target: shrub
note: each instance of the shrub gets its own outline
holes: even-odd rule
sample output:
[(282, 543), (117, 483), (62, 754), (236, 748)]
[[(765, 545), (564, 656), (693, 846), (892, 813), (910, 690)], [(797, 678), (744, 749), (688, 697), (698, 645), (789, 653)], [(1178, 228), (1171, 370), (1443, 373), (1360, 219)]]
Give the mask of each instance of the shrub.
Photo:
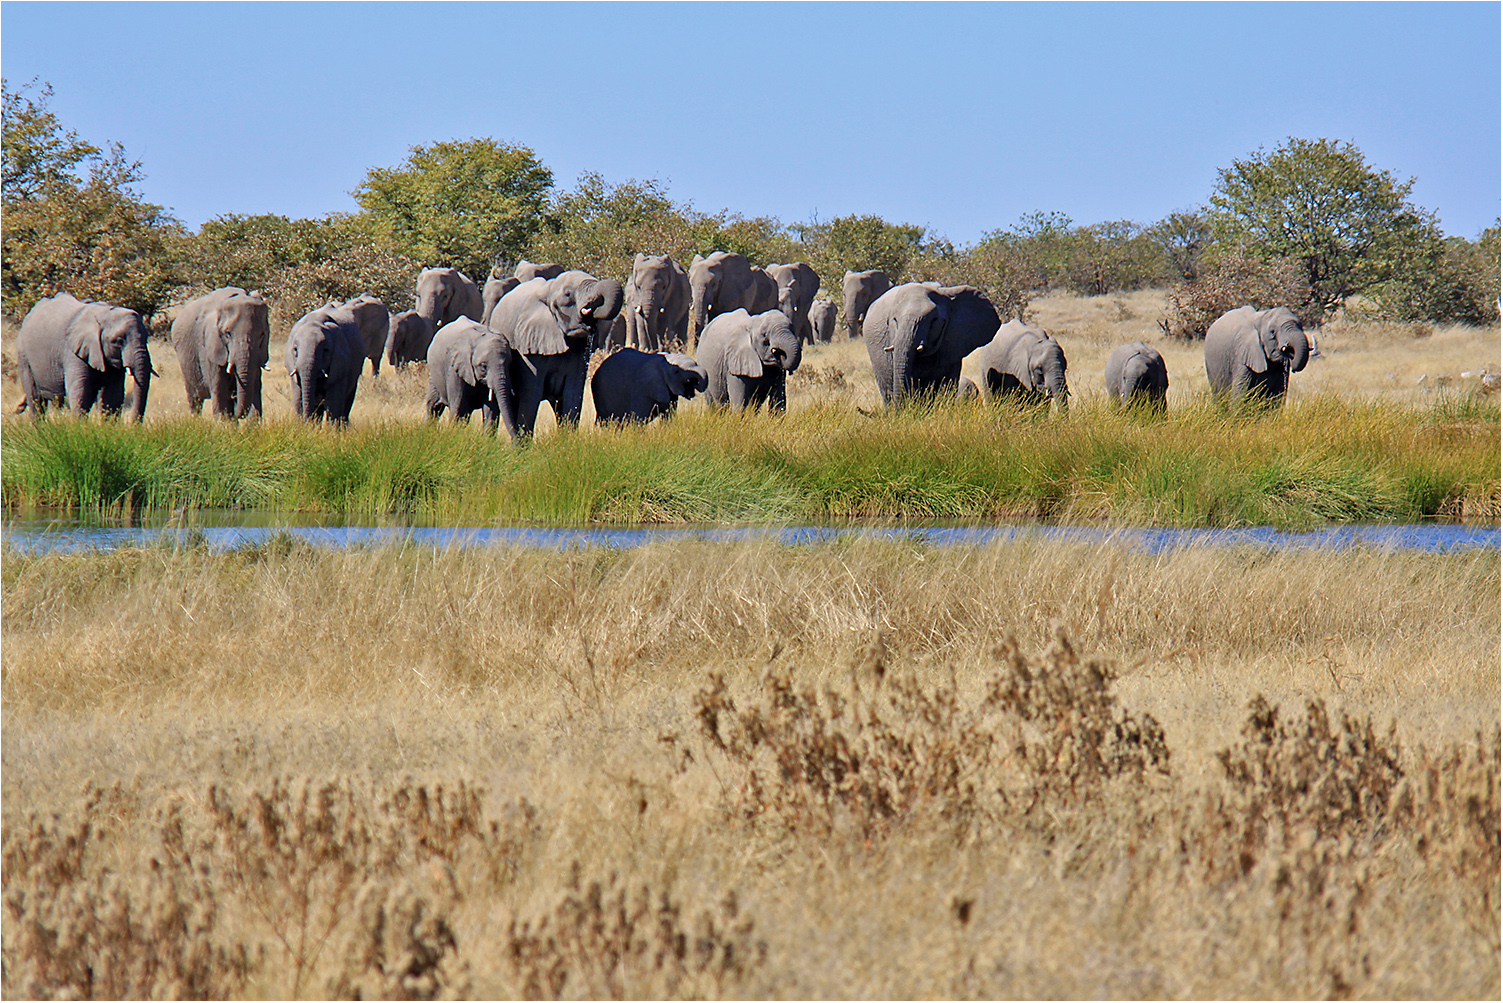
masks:
[(1304, 324), (1311, 325), (1319, 321), (1324, 313), (1314, 300), (1300, 264), (1290, 259), (1263, 260), (1234, 252), (1223, 256), (1203, 269), (1197, 281), (1176, 286), (1169, 292), (1170, 317), (1160, 323), (1167, 335), (1185, 339), (1203, 339), (1210, 325), (1227, 311), (1249, 305), (1261, 310), (1283, 305), (1293, 310)]

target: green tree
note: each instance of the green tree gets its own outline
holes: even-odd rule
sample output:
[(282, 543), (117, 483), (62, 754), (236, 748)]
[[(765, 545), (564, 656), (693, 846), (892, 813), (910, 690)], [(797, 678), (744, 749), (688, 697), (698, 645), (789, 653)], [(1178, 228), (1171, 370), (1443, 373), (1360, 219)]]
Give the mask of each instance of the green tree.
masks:
[(508, 146), (487, 138), (414, 147), (402, 168), (370, 168), (364, 181), (351, 193), (363, 211), (361, 225), (401, 254), (431, 266), (457, 267), (482, 283), (493, 263), (522, 257), (544, 225), (554, 175), (526, 146)]
[(145, 177), (141, 164), (128, 158), (119, 143), (102, 150), (66, 130), (47, 106), (53, 91), (44, 83), (33, 98), (24, 93), (34, 84), (12, 92), (6, 82), (0, 82), (3, 101), (0, 147), (3, 151), (3, 234), (0, 238), (0, 282), (7, 310), (21, 316), (39, 299), (65, 290), (80, 298), (107, 301), (152, 315), (181, 281), (180, 257), (185, 234), (179, 222), (159, 206), (146, 202), (133, 188)]
[(1214, 231), (1203, 209), (1171, 213), (1145, 231), (1146, 236), (1158, 245), (1177, 278), (1184, 282), (1194, 282), (1199, 274), (1204, 253), (1213, 240)]
[(1347, 299), (1393, 277), (1393, 271), (1430, 225), (1429, 214), (1411, 204), (1409, 196), (1413, 181), (1399, 181), (1388, 172), (1370, 167), (1356, 145), (1324, 139), (1310, 140), (1291, 138), (1272, 153), (1258, 152), (1219, 171), (1219, 180), (1210, 199), (1212, 222), (1218, 241), (1229, 248), (1261, 259), (1286, 258), (1300, 262), (1316, 302), (1328, 315)]
[(1397, 321), (1426, 320), (1484, 326), (1499, 323), (1499, 227), (1486, 229), (1475, 243), (1460, 237), (1445, 237), (1432, 221), (1391, 253), (1390, 277), (1367, 292), (1379, 317)]
[(838, 300), (845, 271), (880, 269), (896, 283), (910, 281), (910, 265), (927, 251), (924, 241), (926, 227), (909, 224), (893, 224), (876, 215), (850, 215), (819, 223), (798, 224), (788, 228), (798, 237), (800, 246), (794, 252), (800, 259), (809, 262), (820, 276), (822, 293)]

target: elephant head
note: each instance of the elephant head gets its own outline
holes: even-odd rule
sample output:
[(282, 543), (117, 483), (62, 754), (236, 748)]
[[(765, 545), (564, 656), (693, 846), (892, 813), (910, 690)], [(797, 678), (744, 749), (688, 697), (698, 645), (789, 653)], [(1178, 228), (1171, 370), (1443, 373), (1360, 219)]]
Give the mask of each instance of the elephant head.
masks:
[(483, 307), (482, 295), (476, 284), (461, 272), (453, 268), (429, 268), (422, 271), (417, 279), (416, 311), (428, 322), (430, 329), (436, 332), (440, 327), (464, 315), (478, 321)]
[(1311, 344), (1298, 319), (1292, 311), (1282, 306), (1259, 312), (1255, 326), (1264, 360), (1260, 361), (1250, 357), (1256, 353), (1249, 353), (1248, 365), (1255, 372), (1265, 372), (1270, 365), (1284, 367), (1290, 372), (1301, 372), (1310, 358)]
[(873, 303), (865, 318), (864, 335), (877, 381), (885, 402), (894, 406), (916, 393), (934, 393), (946, 388), (958, 388), (962, 363), (967, 354), (989, 341), (1000, 323), (994, 306), (977, 290), (967, 286), (941, 287), (930, 284), (909, 283), (889, 290)]
[(561, 265), (553, 263), (534, 263), (524, 259), (519, 261), (513, 272), (513, 277), (520, 283), (536, 278), (552, 279), (562, 274), (565, 270)]
[(768, 369), (779, 369), (786, 373), (795, 371), (800, 364), (802, 343), (794, 333), (791, 321), (781, 311), (772, 310), (747, 318), (745, 338), (732, 339), (728, 344), (726, 355), (729, 373), (750, 378), (763, 377)]
[(1067, 360), (1060, 344), (1048, 332), (1012, 319), (1001, 326), (993, 339), (981, 352), (983, 374), (989, 390), (995, 395), (1017, 394), (1026, 399), (1049, 398), (1063, 413), (1068, 410)]
[(269, 311), (261, 292), (231, 289), (228, 296), (221, 300), (210, 322), (206, 347), (212, 369), (234, 375), (235, 389), (234, 418), (243, 419), (253, 409), (259, 416), (262, 412), (262, 372), (269, 359)]
[(464, 367), (460, 377), (472, 386), (485, 388), (489, 391), (490, 405), (488, 412), (499, 416), (504, 423), (509, 436), (516, 437), (515, 406), (509, 383), (509, 372), (511, 351), (503, 336), (476, 322), (469, 345), (468, 358), (462, 358), (463, 353), (457, 353), (454, 362)]
[(819, 277), (812, 267), (802, 261), (789, 264), (775, 264), (767, 266), (765, 271), (774, 281), (777, 293), (777, 308), (790, 318), (796, 334), (805, 342), (813, 340), (809, 314), (820, 285)]
[(332, 410), (331, 419), (348, 421), (344, 397), (353, 397), (352, 380), (357, 381), (363, 365), (362, 342), (352, 314), (347, 309), (331, 304), (309, 313), (296, 323), (289, 334), (284, 360), (293, 386), (295, 411), (299, 417), (312, 420)]
[(1119, 346), (1109, 354), (1105, 368), (1106, 384), (1109, 396), (1112, 400), (1125, 404), (1145, 402), (1157, 410), (1165, 409), (1168, 384), (1167, 369), (1161, 354), (1141, 341)]
[(636, 332), (635, 347), (648, 351), (657, 351), (666, 346), (670, 335), (683, 336), (681, 328), (689, 307), (689, 281), (687, 273), (668, 255), (651, 255), (637, 253), (626, 295), (628, 311), (631, 315), (631, 330)]
[(118, 413), (123, 405), (123, 371), (129, 369), (134, 385), (131, 417), (133, 421), (142, 421), (153, 371), (147, 343), (149, 334), (142, 316), (136, 311), (106, 303), (90, 302), (74, 317), (67, 330), (66, 344), (68, 351), (86, 363), (91, 371), (111, 378), (102, 380), (101, 407), (106, 414)]
[(696, 393), (703, 392), (708, 386), (709, 379), (707, 372), (693, 357), (680, 353), (668, 353), (663, 356), (664, 362), (662, 370), (664, 388), (673, 396), (692, 401)]
[(620, 283), (612, 279), (598, 280), (584, 271), (563, 272), (553, 279), (534, 279), (523, 283), (504, 297), (493, 314), (493, 323), (505, 336), (515, 351), (525, 354), (555, 355), (578, 349), (586, 353), (603, 342), (622, 306), (624, 293)]
[(743, 254), (717, 251), (704, 258), (696, 254), (689, 270), (691, 298), (689, 322), (689, 343), (692, 350), (705, 326), (713, 317), (739, 309), (745, 309), (753, 316), (776, 308), (777, 295), (776, 284), (763, 269), (755, 268)]

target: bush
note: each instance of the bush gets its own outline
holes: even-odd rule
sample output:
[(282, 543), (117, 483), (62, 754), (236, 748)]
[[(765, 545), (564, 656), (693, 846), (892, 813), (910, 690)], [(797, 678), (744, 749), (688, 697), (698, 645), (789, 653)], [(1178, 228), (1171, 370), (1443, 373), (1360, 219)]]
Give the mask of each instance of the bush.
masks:
[(1261, 310), (1283, 305), (1295, 312), (1303, 324), (1313, 325), (1321, 319), (1323, 311), (1313, 299), (1301, 265), (1292, 259), (1262, 260), (1234, 252), (1224, 256), (1204, 269), (1196, 281), (1173, 287), (1169, 294), (1171, 314), (1161, 325), (1169, 336), (1186, 339), (1203, 339), (1209, 326), (1227, 311), (1249, 305)]

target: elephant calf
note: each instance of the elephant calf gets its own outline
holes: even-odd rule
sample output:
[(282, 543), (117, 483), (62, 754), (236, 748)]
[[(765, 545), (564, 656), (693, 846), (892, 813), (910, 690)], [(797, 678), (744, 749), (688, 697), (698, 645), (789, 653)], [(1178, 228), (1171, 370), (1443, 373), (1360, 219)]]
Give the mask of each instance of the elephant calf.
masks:
[(613, 353), (600, 364), (591, 380), (591, 390), (596, 412), (597, 424), (650, 421), (659, 415), (670, 417), (675, 412), (679, 398), (690, 400), (709, 385), (708, 373), (692, 357), (678, 353), (648, 353), (629, 347)]
[(1168, 381), (1167, 367), (1160, 353), (1140, 340), (1133, 343), (1116, 347), (1110, 354), (1105, 364), (1105, 377), (1108, 396), (1113, 402), (1122, 404), (1145, 403), (1159, 411), (1165, 410)]
[(461, 318), (446, 325), (436, 333), (429, 347), (428, 362), (429, 387), (426, 405), (429, 416), (436, 419), (446, 407), (452, 411), (455, 421), (466, 422), (473, 411), (480, 408), (487, 431), (494, 433), (498, 420), (503, 421), (509, 435), (516, 437), (516, 405), (510, 386), (511, 351), (502, 335), (469, 318)]
[(708, 375), (707, 400), (716, 407), (728, 405), (737, 410), (758, 407), (765, 402), (771, 412), (786, 410), (786, 374), (797, 370), (801, 360), (801, 342), (795, 334), (791, 322), (780, 310), (770, 310), (753, 316), (742, 308), (713, 318), (705, 327), (696, 357)]
[(1207, 330), (1204, 345), (1207, 376), (1213, 392), (1240, 401), (1250, 397), (1274, 404), (1282, 404), (1286, 396), (1290, 374), (1302, 370), (1310, 357), (1311, 342), (1294, 313), (1284, 306), (1261, 311), (1246, 306), (1223, 313)]
[(1012, 319), (1000, 326), (992, 340), (977, 351), (986, 388), (991, 398), (1009, 397), (1031, 404), (1051, 400), (1062, 413), (1068, 410), (1067, 360), (1060, 344), (1046, 331)]

